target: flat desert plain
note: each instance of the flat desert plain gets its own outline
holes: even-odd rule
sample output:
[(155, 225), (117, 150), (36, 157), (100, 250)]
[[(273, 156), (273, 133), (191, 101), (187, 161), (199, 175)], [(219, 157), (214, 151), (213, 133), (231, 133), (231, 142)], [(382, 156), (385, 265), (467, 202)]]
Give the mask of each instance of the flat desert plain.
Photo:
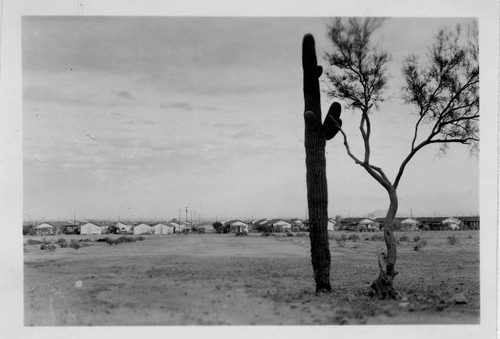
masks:
[[(395, 285), (400, 293), (399, 300), (379, 300), (368, 296), (369, 286), (378, 274), (377, 253), (385, 247), (383, 241), (371, 238), (375, 233), (335, 232), (335, 236), (358, 234), (358, 241), (346, 240), (343, 246), (331, 238), (330, 243), (332, 257), (331, 282), (334, 290), (332, 294), (315, 295), (308, 236), (296, 237), (262, 236), (256, 233), (248, 236), (235, 236), (231, 234), (144, 235), (145, 240), (115, 245), (94, 241), (107, 235), (83, 236), (61, 236), (68, 240), (90, 238), (89, 246), (78, 249), (58, 247), (54, 252), (39, 249), (41, 245), (28, 245), (27, 241), (38, 237), (24, 237), (24, 323), (28, 326), (61, 325), (337, 325), (364, 324), (477, 324), (480, 320), (479, 262), (479, 231), (442, 231), (438, 232), (397, 232), (397, 238), (408, 236), (408, 241), (400, 241)], [(424, 237), (428, 243), (416, 251), (414, 237)], [(450, 244), (449, 236), (454, 236), (459, 240), (454, 244)], [(55, 243), (59, 236), (45, 238)]]

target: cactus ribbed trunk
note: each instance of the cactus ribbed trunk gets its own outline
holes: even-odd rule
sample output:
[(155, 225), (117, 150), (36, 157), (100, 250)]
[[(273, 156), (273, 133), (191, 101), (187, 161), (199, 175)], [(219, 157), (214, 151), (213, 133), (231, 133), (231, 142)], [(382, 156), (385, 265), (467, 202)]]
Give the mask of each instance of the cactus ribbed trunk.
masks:
[(305, 146), (306, 150), (307, 188), (307, 192), (310, 228), (311, 258), (316, 284), (316, 292), (331, 291), (330, 280), (330, 271), (331, 259), (327, 227), (328, 219), (327, 208), (328, 210), (328, 198), (326, 172), (326, 161), (324, 151), (326, 142), (315, 133), (308, 132), (306, 128), (306, 137)]
[(316, 286), (316, 292), (331, 292), (330, 271), (331, 259), (327, 227), (328, 219), (328, 199), (325, 150), (326, 140), (321, 130), (322, 123), (321, 116), (319, 79), (323, 69), (317, 63), (314, 38), (309, 34), (304, 37), (302, 49), (302, 57), (304, 80), (303, 84), (305, 105), (304, 115), (305, 121), (305, 144), (307, 193), (310, 229), (311, 258)]

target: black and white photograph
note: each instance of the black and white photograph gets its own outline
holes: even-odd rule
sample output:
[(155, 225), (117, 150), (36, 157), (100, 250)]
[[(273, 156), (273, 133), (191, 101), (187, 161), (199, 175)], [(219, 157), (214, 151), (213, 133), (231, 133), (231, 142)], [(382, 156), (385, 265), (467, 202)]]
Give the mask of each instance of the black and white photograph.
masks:
[[(199, 336), (213, 329), (223, 336), (240, 327), (263, 336), (268, 329), (284, 335), (321, 336), (371, 334), (372, 328), (411, 338), (469, 337), (483, 332), (484, 338), (493, 338), (496, 330), (498, 190), (498, 26), (486, 9), (499, 10), (494, 1), (469, 13), (462, 7), (443, 16), (444, 0), (435, 10), (395, 13), (364, 10), (327, 11), (276, 12), (271, 9), (218, 14), (212, 10), (191, 13), (182, 7), (134, 13), (132, 9), (99, 12), (87, 1), (74, 1), (60, 11), (16, 8), (17, 77), (16, 113), (2, 114), (2, 124), (11, 122), (1, 148), (14, 150), (6, 160), (19, 164), (17, 171), (4, 169), (5, 190), (15, 187), (15, 193), (1, 204), (15, 212), (10, 225), (14, 250), (18, 298), (13, 298), (21, 315), (16, 324), (24, 337), (88, 328), (189, 329)], [(8, 98), (10, 71), (2, 63), (2, 91)], [(8, 136), (14, 136), (16, 147), (10, 146)], [(3, 8), (15, 8), (14, 2), (6, 2)]]

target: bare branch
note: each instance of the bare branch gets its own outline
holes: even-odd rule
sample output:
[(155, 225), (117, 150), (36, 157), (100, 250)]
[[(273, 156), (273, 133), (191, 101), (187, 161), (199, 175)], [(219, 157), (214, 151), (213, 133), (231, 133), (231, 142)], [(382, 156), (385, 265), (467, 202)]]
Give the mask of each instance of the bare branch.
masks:
[(362, 166), (363, 164), (363, 162), (361, 161), (351, 152), (350, 147), (348, 142), (346, 133), (340, 128), (340, 131), (343, 136), (344, 140), (344, 145), (346, 149), (348, 155), (353, 159), (355, 163)]
[(384, 173), (381, 168), (374, 166), (360, 160), (351, 152), (346, 133), (340, 127), (340, 131), (343, 136), (344, 141), (344, 145), (348, 155), (353, 159), (356, 164), (362, 167), (385, 188), (388, 188), (388, 185), (390, 185), (390, 182)]

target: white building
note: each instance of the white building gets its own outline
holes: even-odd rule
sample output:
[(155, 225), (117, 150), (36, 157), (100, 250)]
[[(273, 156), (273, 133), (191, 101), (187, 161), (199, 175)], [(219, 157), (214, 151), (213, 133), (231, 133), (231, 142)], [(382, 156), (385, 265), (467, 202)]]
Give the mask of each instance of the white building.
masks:
[(102, 232), (101, 227), (93, 223), (89, 222), (88, 222), (80, 226), (80, 234), (82, 235), (86, 235), (101, 234)]
[(407, 231), (415, 231), (419, 229), (419, 224), (420, 226), (421, 222), (415, 219), (411, 218), (404, 219), (406, 220), (401, 221), (401, 229)]
[(461, 225), (462, 221), (456, 218), (452, 217), (451, 217), (441, 221), (441, 222), (445, 228), (447, 228), (451, 230), (459, 230)]
[(249, 227), (247, 226), (249, 225), (238, 220), (236, 220), (231, 222), (230, 223), (230, 232), (235, 233), (239, 233), (243, 232), (248, 233)]
[(120, 233), (129, 233), (133, 230), (132, 229), (133, 226), (129, 224), (125, 224), (120, 222), (119, 221), (116, 225)]
[(272, 220), (267, 224), (271, 224), (274, 228), (275, 231), (280, 232), (292, 231), (291, 230), (292, 225), (289, 223), (285, 221), (280, 219), (275, 219), (277, 220)]
[(133, 234), (151, 234), (152, 232), (152, 227), (146, 224), (142, 223), (133, 228)]
[(175, 222), (169, 222), (168, 225), (172, 226), (174, 228), (174, 232), (176, 233), (180, 233), (184, 231), (187, 228), (186, 225), (182, 224), (179, 224)]
[(379, 223), (371, 219), (367, 218), (362, 220), (358, 223), (358, 224), (361, 230), (361, 227), (363, 227), (368, 231), (376, 231), (380, 229), (380, 227)]
[(53, 235), (55, 231), (55, 227), (52, 225), (48, 223), (42, 223), (33, 228), (35, 228), (37, 235)]
[(329, 219), (328, 222), (327, 226), (327, 230), (332, 232), (336, 230), (337, 222), (333, 219)]
[(161, 223), (158, 223), (152, 227), (152, 233), (155, 234), (172, 234), (174, 231), (174, 226), (170, 225), (166, 225)]

